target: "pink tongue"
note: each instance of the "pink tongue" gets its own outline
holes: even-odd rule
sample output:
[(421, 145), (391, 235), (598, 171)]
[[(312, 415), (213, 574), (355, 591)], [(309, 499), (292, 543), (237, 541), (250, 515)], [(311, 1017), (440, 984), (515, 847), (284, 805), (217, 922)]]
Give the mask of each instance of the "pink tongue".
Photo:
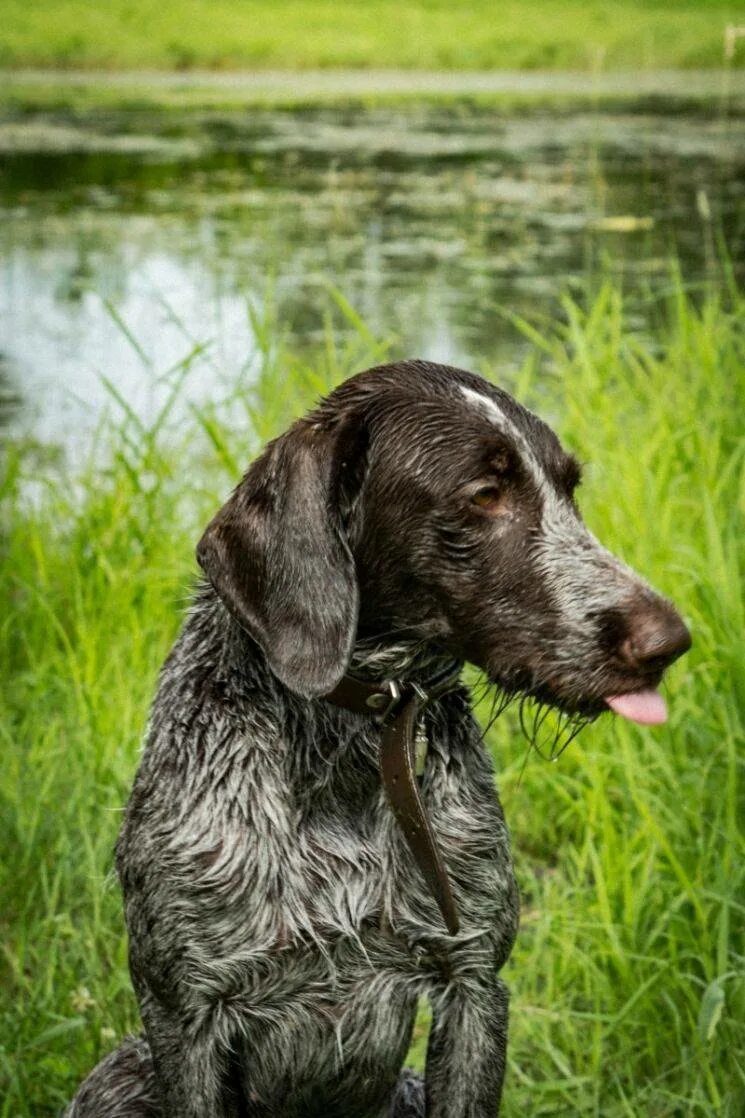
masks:
[(612, 697), (606, 697), (605, 702), (614, 712), (631, 721), (644, 725), (652, 725), (664, 723), (667, 717), (666, 703), (656, 690), (648, 689)]

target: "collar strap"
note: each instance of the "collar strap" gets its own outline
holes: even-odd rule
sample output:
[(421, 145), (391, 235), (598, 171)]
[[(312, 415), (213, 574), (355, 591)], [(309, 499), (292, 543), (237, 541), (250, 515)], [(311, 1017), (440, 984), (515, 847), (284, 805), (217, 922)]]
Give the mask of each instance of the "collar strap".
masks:
[(461, 669), (460, 663), (443, 671), (421, 683), (408, 680), (364, 681), (347, 674), (324, 699), (354, 713), (370, 715), (381, 728), (380, 764), (382, 780), (391, 807), (417, 865), (439, 907), (449, 933), (454, 936), (459, 931), (459, 919), (449, 880), (431, 823), (424, 806), (416, 779), (415, 736), (418, 719), (425, 707), (457, 686)]

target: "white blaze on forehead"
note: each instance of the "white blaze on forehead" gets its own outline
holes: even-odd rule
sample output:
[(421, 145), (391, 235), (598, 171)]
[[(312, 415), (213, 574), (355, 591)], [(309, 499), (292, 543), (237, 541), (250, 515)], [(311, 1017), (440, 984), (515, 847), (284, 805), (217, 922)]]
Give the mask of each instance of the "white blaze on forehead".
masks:
[(476, 406), (494, 425), (501, 433), (505, 434), (511, 439), (515, 446), (519, 450), (524, 463), (537, 487), (545, 495), (550, 489), (550, 482), (534, 453), (526, 437), (493, 399), (465, 386), (460, 386), (461, 391), (468, 402)]
[(493, 422), (502, 429), (511, 429), (515, 426), (509, 422), (501, 409), (493, 399), (465, 386), (460, 386), (460, 390), (468, 402), (472, 403), (477, 407)]

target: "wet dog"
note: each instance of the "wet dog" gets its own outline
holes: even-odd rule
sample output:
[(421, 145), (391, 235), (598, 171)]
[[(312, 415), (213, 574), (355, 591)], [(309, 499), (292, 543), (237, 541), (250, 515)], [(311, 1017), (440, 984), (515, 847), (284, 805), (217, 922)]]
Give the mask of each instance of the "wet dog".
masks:
[[(504, 392), (469, 372), (412, 360), (369, 370), (347, 381), (266, 448), (208, 527), (197, 549), (206, 576), (160, 679), (144, 751), (116, 852), (130, 938), (131, 971), (147, 1039), (127, 1041), (91, 1073), (67, 1112), (73, 1118), (238, 1118), (492, 1118), (498, 1107), (505, 1065), (509, 995), (499, 975), (518, 929), (518, 901), (507, 833), (489, 759), (464, 686), (455, 682), (459, 664), (476, 664), (505, 695), (527, 695), (584, 720), (609, 709), (639, 722), (662, 721), (665, 707), (655, 689), (666, 667), (687, 649), (691, 638), (674, 608), (595, 540), (581, 520), (574, 495), (581, 469), (546, 425)], [(433, 1017), (424, 1078), (402, 1069), (420, 995), (431, 1001)], [(390, 809), (399, 770), (381, 780), (380, 753), (387, 743), (403, 757), (398, 815)]]

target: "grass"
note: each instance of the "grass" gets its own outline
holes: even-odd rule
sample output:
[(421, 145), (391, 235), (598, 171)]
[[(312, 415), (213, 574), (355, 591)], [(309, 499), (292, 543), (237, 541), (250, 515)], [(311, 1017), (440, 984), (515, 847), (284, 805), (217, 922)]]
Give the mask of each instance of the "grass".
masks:
[[(507, 714), (490, 734), (503, 802), (511, 825), (523, 898), (523, 926), (506, 974), (513, 991), (511, 1048), (504, 1114), (736, 1118), (745, 1111), (745, 845), (743, 841), (744, 602), (742, 559), (745, 465), (741, 418), (745, 361), (745, 298), (729, 288), (694, 304), (678, 286), (643, 333), (616, 288), (605, 285), (585, 309), (566, 300), (562, 323), (516, 323), (534, 342), (533, 355), (516, 375), (515, 392), (553, 421), (589, 466), (582, 502), (591, 529), (678, 601), (695, 634), (694, 650), (670, 675), (671, 720), (665, 728), (645, 731), (605, 717), (584, 732), (555, 766), (530, 756), (522, 776), (525, 745)], [(95, 455), (74, 474), (48, 450), (19, 442), (7, 449), (2, 491), (0, 778), (0, 1117), (53, 1116), (96, 1060), (139, 1024), (127, 974), (120, 899), (111, 875), (112, 850), (157, 672), (182, 616), (194, 571), (192, 548), (198, 530), (259, 444), (334, 382), (382, 356), (380, 347), (339, 298), (351, 331), (342, 347), (330, 342), (314, 363), (293, 361), (283, 348), (278, 323), (257, 320), (257, 354), (211, 408), (173, 421), (189, 359), (162, 378), (170, 390), (159, 419), (145, 427), (125, 408), (103, 429)], [(412, 1057), (421, 1059), (424, 1017)]]
[[(710, 67), (724, 64), (724, 26), (743, 22), (734, 0), (629, 0), (611, 5), (600, 0), (508, 0), (496, 5), (487, 0), (472, 0), (454, 7), (448, 0), (367, 0), (352, 5), (323, 0), (225, 0), (113, 0), (97, 5), (87, 0), (4, 0), (0, 52), (0, 65), (101, 68), (154, 68), (177, 69), (391, 67), (423, 69), (560, 69)], [(745, 45), (740, 41), (732, 60), (737, 66), (745, 63)]]

